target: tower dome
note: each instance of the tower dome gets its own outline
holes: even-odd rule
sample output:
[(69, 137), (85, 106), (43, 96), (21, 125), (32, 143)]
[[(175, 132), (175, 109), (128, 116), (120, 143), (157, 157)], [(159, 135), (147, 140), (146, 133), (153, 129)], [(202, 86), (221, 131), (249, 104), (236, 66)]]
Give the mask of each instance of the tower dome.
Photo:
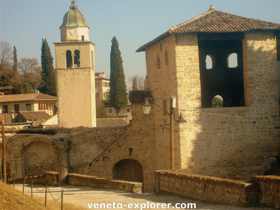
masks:
[(64, 16), (62, 25), (60, 26), (61, 34), (61, 40), (64, 41), (89, 41), (89, 27), (83, 15), (76, 5), (74, 0), (73, 0), (70, 5), (69, 9)]
[(76, 1), (72, 1), (70, 6), (69, 9), (64, 16), (62, 26), (61, 24), (61, 28), (64, 27), (88, 27), (88, 26), (85, 19), (83, 15), (76, 5), (75, 2)]

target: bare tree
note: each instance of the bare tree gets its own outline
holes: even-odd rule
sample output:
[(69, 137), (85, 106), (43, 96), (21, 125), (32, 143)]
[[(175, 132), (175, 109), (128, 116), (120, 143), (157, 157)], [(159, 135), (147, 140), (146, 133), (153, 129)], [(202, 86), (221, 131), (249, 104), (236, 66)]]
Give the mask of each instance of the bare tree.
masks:
[(13, 58), (13, 49), (12, 47), (8, 42), (0, 41), (0, 65), (11, 65)]
[(35, 92), (39, 87), (41, 83), (41, 68), (36, 58), (22, 58), (19, 63), (19, 69), (22, 79), (22, 92), (25, 93)]
[(22, 58), (19, 63), (19, 68), (21, 72), (22, 73), (24, 74), (29, 73), (38, 72), (39, 69), (40, 71), (40, 67), (38, 62), (36, 58)]

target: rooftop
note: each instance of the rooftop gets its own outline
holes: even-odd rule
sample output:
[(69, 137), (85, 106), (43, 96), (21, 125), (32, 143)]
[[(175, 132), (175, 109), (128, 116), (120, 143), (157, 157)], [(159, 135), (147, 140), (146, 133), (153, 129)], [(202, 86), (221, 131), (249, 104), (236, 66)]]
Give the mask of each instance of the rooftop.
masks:
[(149, 42), (138, 49), (137, 52), (144, 51), (150, 46), (156, 42), (172, 34), (197, 33), (236, 33), (240, 32), (261, 31), (280, 31), (280, 24), (276, 23), (244, 17), (221, 11), (217, 10), (211, 6), (209, 10), (193, 18), (175, 26), (170, 28), (164, 33), (159, 36), (150, 42)]
[(34, 101), (56, 101), (57, 99), (58, 98), (50, 95), (39, 93), (31, 93), (29, 94), (24, 94), (6, 95), (0, 95), (0, 103), (17, 102)]
[(19, 115), (20, 116), (27, 121), (38, 121), (43, 122), (49, 119), (51, 116), (49, 115), (45, 112), (20, 112)]

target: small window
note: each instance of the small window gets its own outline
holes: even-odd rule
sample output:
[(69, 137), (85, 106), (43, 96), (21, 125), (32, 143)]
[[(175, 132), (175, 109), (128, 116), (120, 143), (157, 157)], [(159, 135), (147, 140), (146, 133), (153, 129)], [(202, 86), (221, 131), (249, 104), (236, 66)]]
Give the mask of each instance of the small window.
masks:
[(85, 40), (85, 36), (83, 36), (81, 38), (83, 42)]
[(75, 50), (74, 53), (74, 63), (75, 67), (80, 67), (80, 51), (79, 50)]
[(2, 108), (2, 113), (8, 113), (8, 105), (3, 105)]
[(162, 68), (161, 67), (161, 63), (159, 55), (158, 55), (156, 59), (156, 64), (158, 69)]
[(31, 104), (26, 104), (26, 111), (32, 111)]
[(232, 53), (228, 56), (227, 60), (227, 64), (228, 68), (233, 69), (238, 67), (239, 66), (238, 61), (238, 54), (236, 53)]
[(67, 50), (66, 53), (66, 62), (67, 68), (72, 68), (73, 64), (72, 59), (72, 52), (69, 50)]
[(213, 59), (211, 55), (206, 55), (205, 62), (206, 70), (212, 70), (213, 68)]
[(14, 107), (14, 111), (15, 113), (19, 113), (20, 109), (20, 105), (19, 104), (15, 104)]
[(165, 63), (168, 67), (169, 64), (169, 61), (168, 52), (166, 49), (165, 54)]

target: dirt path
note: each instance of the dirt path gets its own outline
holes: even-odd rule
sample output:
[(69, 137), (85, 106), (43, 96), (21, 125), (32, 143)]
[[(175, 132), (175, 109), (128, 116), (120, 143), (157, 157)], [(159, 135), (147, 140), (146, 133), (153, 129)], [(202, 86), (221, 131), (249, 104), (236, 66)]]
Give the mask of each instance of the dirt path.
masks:
[[(64, 193), (64, 202), (76, 205), (86, 209), (91, 209), (88, 207), (91, 205), (102, 205), (97, 208), (90, 208), (93, 209), (105, 209), (109, 210), (118, 209), (130, 210), (135, 209), (141, 209), (142, 205), (143, 209), (158, 209), (162, 210), (171, 209), (176, 209), (175, 206), (177, 202), (183, 205), (188, 206), (190, 210), (192, 206), (193, 209), (204, 210), (273, 210), (268, 208), (246, 208), (234, 207), (219, 205), (210, 204), (199, 202), (193, 201), (175, 196), (167, 195), (141, 194), (123, 193), (124, 192), (95, 189), (84, 187), (75, 187), (67, 186), (63, 187)], [(57, 187), (52, 187), (48, 189), (49, 191), (48, 199), (51, 199), (59, 201), (61, 193), (59, 192), (63, 188)], [(33, 191), (35, 196), (44, 198), (44, 188), (40, 187), (35, 187)], [(145, 208), (150, 206), (161, 205), (167, 205), (169, 202), (172, 206), (169, 208), (162, 206), (159, 208)], [(26, 187), (25, 193), (30, 195), (30, 188)], [(17, 185), (17, 190), (22, 190), (22, 185)], [(117, 208), (117, 205), (122, 205), (122, 207)], [(103, 208), (105, 204), (110, 206)], [(180, 209), (187, 209), (185, 208), (177, 208)]]

